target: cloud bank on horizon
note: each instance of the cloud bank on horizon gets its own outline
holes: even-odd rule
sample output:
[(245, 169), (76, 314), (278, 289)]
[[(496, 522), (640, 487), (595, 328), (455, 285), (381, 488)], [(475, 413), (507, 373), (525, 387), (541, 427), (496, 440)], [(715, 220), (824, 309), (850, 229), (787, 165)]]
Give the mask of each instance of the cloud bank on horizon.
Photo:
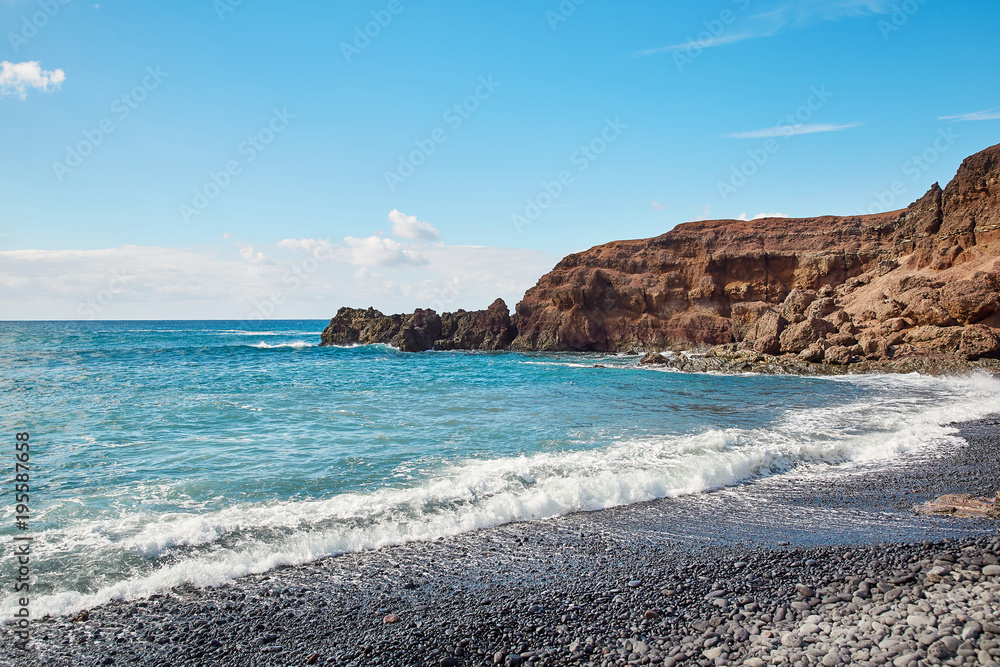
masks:
[[(212, 318), (245, 320), (314, 318), (319, 307), (333, 313), (342, 305), (365, 307), (372, 305), (387, 312), (408, 312), (413, 298), (447, 312), (504, 297), (511, 309), (532, 284), (531, 277), (552, 269), (556, 259), (532, 250), (449, 245), (421, 240), (399, 241), (376, 234), (365, 238), (345, 237), (340, 245), (321, 239), (283, 239), (268, 248), (234, 240), (228, 249), (200, 247), (180, 248), (129, 245), (91, 250), (0, 250), (0, 294), (4, 294), (4, 319), (187, 319), (194, 309), (212, 307)], [(416, 229), (424, 236), (440, 237), (430, 225), (393, 209), (388, 219), (403, 222), (394, 233), (405, 238)]]

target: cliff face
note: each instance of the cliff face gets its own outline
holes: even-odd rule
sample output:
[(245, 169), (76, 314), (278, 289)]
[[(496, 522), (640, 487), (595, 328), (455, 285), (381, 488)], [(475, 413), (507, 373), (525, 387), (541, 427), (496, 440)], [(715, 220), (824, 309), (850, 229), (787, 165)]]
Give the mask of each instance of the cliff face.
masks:
[(513, 349), (615, 351), (668, 349), (732, 343), (771, 354), (794, 353), (807, 360), (839, 363), (900, 353), (958, 352), (970, 359), (1000, 352), (999, 326), (1000, 245), (1000, 145), (966, 159), (953, 181), (942, 191), (938, 185), (905, 210), (869, 216), (688, 222), (654, 239), (612, 242), (565, 258), (526, 295), (516, 310), (518, 333)]
[(731, 350), (797, 356), (801, 361), (838, 364), (921, 355), (953, 355), (969, 360), (1000, 355), (1000, 144), (966, 159), (950, 184), (943, 190), (937, 185), (905, 210), (869, 216), (707, 221), (683, 224), (653, 239), (611, 242), (567, 257), (525, 294), (512, 319), (501, 299), (484, 312), (443, 314), (420, 310), (408, 317), (342, 308), (323, 335), (323, 344), (390, 343), (405, 350), (456, 349), (571, 351), (647, 351), (728, 345)]

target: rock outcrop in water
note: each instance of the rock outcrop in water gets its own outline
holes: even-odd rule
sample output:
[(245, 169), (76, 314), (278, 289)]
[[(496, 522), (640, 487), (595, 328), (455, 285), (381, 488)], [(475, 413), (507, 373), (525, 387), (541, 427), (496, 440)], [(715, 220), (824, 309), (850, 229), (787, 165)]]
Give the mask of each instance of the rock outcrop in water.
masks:
[(450, 350), (454, 349), (491, 351), (508, 349), (516, 334), (507, 305), (502, 299), (497, 299), (487, 310), (469, 312), (462, 310), (441, 315), (432, 310), (418, 309), (411, 315), (385, 315), (372, 308), (366, 310), (347, 308), (341, 308), (322, 334), (322, 346), (340, 346), (376, 344), (388, 344), (408, 352), (420, 352), (430, 350)]
[(706, 221), (683, 224), (656, 238), (608, 243), (565, 258), (524, 295), (512, 319), (499, 299), (486, 311), (442, 315), (420, 310), (408, 317), (342, 308), (323, 335), (324, 344), (387, 342), (406, 350), (463, 349), (624, 352), (717, 348), (716, 358), (747, 351), (808, 364), (842, 365), (910, 358), (993, 359), (1000, 354), (1000, 144), (966, 159), (953, 180), (942, 190), (937, 184), (905, 210), (865, 216)]

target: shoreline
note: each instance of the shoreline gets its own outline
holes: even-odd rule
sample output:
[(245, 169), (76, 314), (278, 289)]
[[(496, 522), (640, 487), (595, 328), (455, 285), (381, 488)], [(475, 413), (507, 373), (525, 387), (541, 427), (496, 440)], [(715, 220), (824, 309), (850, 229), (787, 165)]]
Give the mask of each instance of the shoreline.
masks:
[(640, 365), (664, 368), (685, 372), (735, 374), (750, 373), (774, 375), (821, 376), (869, 374), (904, 374), (917, 373), (929, 375), (950, 375), (979, 372), (1000, 375), (1000, 359), (986, 358), (970, 360), (948, 355), (920, 355), (872, 360), (862, 360), (839, 364), (808, 362), (794, 356), (776, 356), (749, 350), (736, 350), (734, 346), (724, 346), (689, 355), (675, 351), (670, 353), (646, 352), (639, 361)]
[[(384, 665), (587, 664), (641, 664), (727, 664), (755, 658), (780, 664), (817, 664), (826, 655), (847, 651), (853, 664), (910, 664), (902, 648), (880, 663), (855, 629), (855, 648), (833, 651), (846, 634), (829, 633), (861, 614), (907, 612), (896, 623), (866, 626), (860, 635), (900, 631), (898, 644), (916, 655), (967, 653), (971, 665), (997, 659), (996, 617), (975, 619), (971, 614), (1000, 608), (1000, 576), (982, 574), (1000, 554), (997, 521), (918, 516), (910, 510), (916, 504), (950, 491), (989, 495), (1000, 476), (1000, 419), (985, 419), (960, 425), (966, 444), (929, 455), (915, 455), (896, 462), (829, 468), (817, 474), (773, 477), (708, 493), (498, 527), (435, 540), (348, 554), (250, 576), (214, 589), (181, 588), (168, 595), (127, 602), (117, 601), (89, 611), (86, 620), (49, 619), (33, 624), (33, 656), (26, 658), (14, 652), (9, 627), (0, 654), (10, 664), (80, 665), (85, 664)], [(955, 646), (938, 636), (904, 631), (911, 607), (975, 590)], [(949, 571), (964, 572), (943, 591), (939, 556), (947, 551), (956, 562)], [(960, 638), (971, 621), (981, 625), (973, 640)], [(855, 595), (869, 579), (868, 598)], [(824, 656), (807, 657), (826, 643)], [(808, 598), (796, 586), (812, 588)]]

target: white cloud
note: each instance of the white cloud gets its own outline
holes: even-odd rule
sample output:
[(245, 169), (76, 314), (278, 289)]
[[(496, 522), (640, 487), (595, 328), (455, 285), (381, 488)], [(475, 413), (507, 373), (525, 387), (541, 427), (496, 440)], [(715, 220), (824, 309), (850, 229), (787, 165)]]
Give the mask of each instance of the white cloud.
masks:
[(661, 203), (655, 200), (651, 201), (651, 208), (655, 211), (664, 211), (669, 209), (669, 206)]
[[(352, 265), (346, 259), (377, 260), (393, 252), (391, 245), (360, 239), (361, 247), (334, 248), (332, 254), (282, 256), (276, 252), (264, 261), (255, 261), (267, 256), (253, 246), (214, 248), (177, 248), (130, 246), (92, 250), (26, 250), (0, 251), (0, 320), (29, 319), (246, 319), (250, 317), (303, 318), (330, 318), (340, 306), (375, 307), (385, 312), (410, 312), (417, 307), (434, 307), (440, 310), (479, 309), (501, 296), (512, 308), (532, 285), (555, 264), (556, 258), (532, 250), (488, 247), (432, 245), (424, 248), (423, 263), (376, 267)], [(325, 241), (287, 239), (279, 243), (281, 249), (306, 250), (328, 246)]]
[(354, 266), (385, 267), (408, 265), (418, 266), (426, 263), (426, 259), (419, 253), (394, 240), (377, 236), (372, 236), (365, 238), (348, 237), (344, 239), (348, 247), (339, 251), (339, 257), (344, 261)]
[(807, 124), (783, 125), (757, 130), (720, 135), (724, 138), (741, 139), (755, 139), (796, 136), (800, 135), (841, 131), (861, 126), (859, 122), (849, 124)]
[(58, 89), (65, 79), (65, 74), (62, 69), (50, 70), (42, 70), (38, 61), (27, 61), (19, 63), (13, 63), (9, 61), (1, 61), (0, 66), (0, 97), (11, 95), (17, 95), (22, 99), (26, 99), (28, 88), (34, 88), (47, 92), (54, 89)]
[[(754, 216), (751, 220), (756, 220), (778, 218), (787, 218), (788, 216), (782, 213), (761, 213)], [(738, 216), (737, 220), (744, 221), (748, 221), (748, 214), (744, 212)]]
[(670, 52), (685, 52), (729, 45), (748, 40), (775, 36), (787, 29), (801, 28), (816, 22), (888, 13), (893, 11), (894, 0), (799, 0), (793, 3), (787, 3), (771, 11), (748, 17), (741, 23), (739, 32), (732, 34), (723, 33), (687, 41), (667, 46), (640, 51), (637, 55), (645, 56)]
[(671, 52), (682, 52), (699, 49), (706, 49), (735, 43), (750, 39), (766, 36), (761, 34), (747, 33), (727, 35), (721, 35), (717, 37), (711, 37), (704, 39), (691, 40), (676, 44), (640, 51), (638, 55), (645, 56)]
[(389, 238), (374, 235), (366, 238), (346, 237), (344, 241), (347, 247), (335, 247), (329, 241), (310, 238), (298, 239), (285, 239), (278, 242), (276, 248), (300, 251), (318, 258), (331, 258), (353, 266), (366, 267), (424, 266), (427, 262), (426, 258), (410, 244), (401, 243)]
[[(227, 308), (260, 292), (268, 280), (259, 267), (249, 265), (230, 250), (228, 258), (211, 249), (170, 248), (126, 245), (118, 248), (87, 250), (17, 250), (0, 252), (0, 311), (2, 319), (81, 319), (93, 315), (105, 319), (128, 318), (184, 318), (186, 313), (203, 317), (217, 317)], [(211, 308), (201, 309), (194, 304), (210, 302)], [(236, 317), (238, 311), (228, 313)]]
[(424, 251), (434, 275), (430, 282), (419, 283), (417, 302), (442, 310), (454, 311), (458, 308), (475, 309), (486, 308), (495, 298), (502, 297), (512, 311), (527, 289), (535, 285), (539, 278), (553, 268), (558, 258), (532, 250), (486, 246), (458, 246), (436, 245)]
[(787, 6), (778, 11), (792, 18), (791, 23), (797, 27), (819, 20), (836, 20), (842, 18), (864, 17), (874, 14), (883, 14), (890, 13), (894, 10), (894, 6), (898, 4), (896, 0), (798, 0), (798, 2)]
[(317, 257), (317, 253), (322, 254), (329, 254), (333, 252), (333, 249), (328, 241), (309, 238), (301, 239), (293, 239), (289, 238), (280, 241), (276, 244), (276, 248), (283, 249), (293, 249), (302, 251)]
[(274, 264), (275, 262), (268, 257), (265, 253), (258, 251), (251, 245), (240, 242), (235, 243), (239, 249), (239, 253), (242, 259), (249, 264)]
[(411, 215), (407, 215), (394, 208), (388, 215), (388, 221), (392, 223), (391, 234), (396, 237), (418, 241), (434, 241), (440, 239), (440, 232), (427, 222), (419, 221), (416, 216)]
[(981, 111), (951, 116), (943, 116), (939, 117), (939, 120), (949, 120), (955, 122), (986, 121), (991, 120), (996, 120), (1000, 119), (1000, 111), (994, 110), (990, 110), (986, 111)]

